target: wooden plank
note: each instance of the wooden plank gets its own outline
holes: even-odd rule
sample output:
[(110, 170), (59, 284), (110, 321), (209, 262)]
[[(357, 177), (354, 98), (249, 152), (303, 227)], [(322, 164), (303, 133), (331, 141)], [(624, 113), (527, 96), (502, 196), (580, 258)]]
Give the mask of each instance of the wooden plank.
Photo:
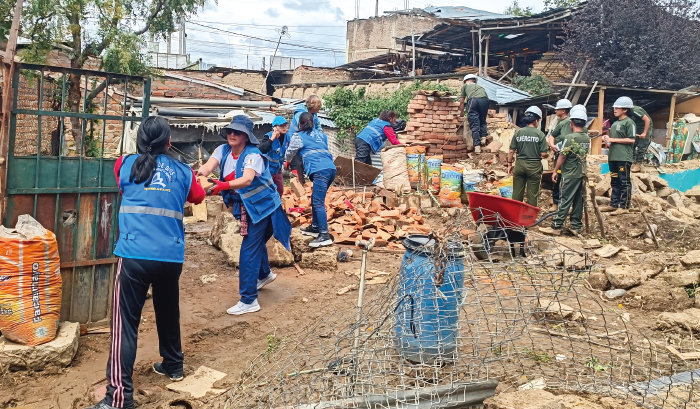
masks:
[(102, 194), (100, 199), (99, 208), (97, 237), (96, 250), (95, 255), (97, 259), (103, 259), (108, 257), (112, 254), (113, 244), (111, 241), (112, 233), (112, 229), (117, 227), (113, 225), (113, 218), (114, 208), (117, 204), (118, 199), (117, 194)]
[(668, 124), (665, 145), (667, 147), (669, 147), (672, 135), (673, 129), (673, 125), (675, 113), (677, 94), (673, 94), (671, 99)]
[(76, 260), (90, 260), (92, 243), (95, 238), (93, 236), (93, 224), (96, 222), (95, 217), (95, 202), (97, 199), (97, 194), (82, 194), (78, 211), (78, 235), (76, 253)]
[[(599, 121), (595, 130), (599, 131), (599, 134), (602, 135), (602, 124), (604, 120), (604, 111), (605, 91), (605, 87), (601, 87), (599, 91), (598, 100), (598, 113), (597, 113)], [(591, 140), (591, 149), (590, 147), (591, 154), (600, 155), (602, 151), (602, 137), (596, 137)]]
[(334, 161), (337, 169), (336, 180), (352, 187), (353, 171), (353, 163), (354, 161), (355, 178), (355, 182), (357, 185), (364, 186), (372, 185), (374, 181), (381, 171), (380, 169), (352, 159), (339, 156)]

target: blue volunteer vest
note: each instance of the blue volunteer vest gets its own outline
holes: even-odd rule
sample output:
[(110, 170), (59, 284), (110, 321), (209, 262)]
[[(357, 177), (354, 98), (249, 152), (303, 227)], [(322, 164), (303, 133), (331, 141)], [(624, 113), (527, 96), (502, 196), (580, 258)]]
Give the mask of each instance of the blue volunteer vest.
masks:
[[(262, 154), (267, 158), (268, 168), (271, 174), (276, 174), (280, 172), (282, 168), (284, 159), (284, 155), (286, 151), (283, 148), (283, 144), (281, 144), (279, 138), (272, 141), (272, 142), (270, 151), (266, 154)], [(268, 138), (272, 136), (272, 131), (265, 134)], [(286, 136), (284, 139), (285, 145), (288, 145)]]
[(377, 118), (372, 120), (357, 136), (357, 137), (370, 145), (372, 152), (376, 154), (381, 148), (387, 138), (384, 133), (384, 127), (392, 125), (389, 122)]
[(185, 246), (183, 220), (184, 205), (191, 187), (193, 175), (189, 167), (165, 155), (158, 155), (157, 160), (157, 168), (148, 187), (143, 183), (137, 184), (133, 181), (129, 181), (132, 167), (138, 155), (129, 155), (124, 158), (119, 173), (119, 186), (122, 192), (122, 199), (119, 211), (119, 236), (114, 253), (121, 257), (179, 263), (184, 263)]
[[(247, 213), (253, 223), (257, 223), (274, 212), (277, 208), (281, 206), (281, 200), (277, 191), (276, 185), (273, 183), (270, 172), (266, 166), (261, 176), (256, 176), (248, 187), (233, 190), (222, 191), (222, 196), (226, 205), (233, 205), (233, 214), (240, 217), (240, 203), (243, 203)], [(237, 161), (235, 169), (235, 175), (237, 179), (243, 176), (245, 160), (246, 156), (250, 154), (258, 154), (262, 155), (258, 148), (252, 145), (247, 145), (242, 152)], [(223, 147), (222, 160), (220, 164), (221, 175), (223, 175), (224, 165), (231, 152), (231, 147), (227, 144)]]
[(328, 149), (327, 136), (322, 132), (318, 130), (314, 130), (310, 132), (303, 131), (297, 133), (301, 137), (303, 144), (303, 148), (299, 149), (298, 154), (302, 159), (306, 175), (310, 175), (320, 170), (329, 169), (336, 169), (333, 158)]

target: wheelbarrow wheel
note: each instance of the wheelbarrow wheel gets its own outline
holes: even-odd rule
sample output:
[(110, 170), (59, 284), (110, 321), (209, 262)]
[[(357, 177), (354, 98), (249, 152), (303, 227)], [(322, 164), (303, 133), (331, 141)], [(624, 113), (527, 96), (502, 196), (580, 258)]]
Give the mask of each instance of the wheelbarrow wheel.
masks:
[(481, 261), (489, 259), (490, 244), (484, 233), (477, 230), (472, 236), (470, 242), (470, 248), (476, 259)]

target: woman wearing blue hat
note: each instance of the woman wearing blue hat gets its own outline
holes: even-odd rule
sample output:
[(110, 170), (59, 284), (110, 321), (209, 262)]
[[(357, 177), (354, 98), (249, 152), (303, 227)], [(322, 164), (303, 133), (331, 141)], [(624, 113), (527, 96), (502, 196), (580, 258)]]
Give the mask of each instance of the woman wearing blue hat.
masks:
[(272, 123), (273, 130), (267, 133), (260, 142), (258, 148), (267, 159), (269, 169), (272, 179), (277, 187), (279, 195), (282, 196), (284, 189), (284, 182), (282, 169), (284, 160), (286, 135), (289, 129), (289, 123), (283, 116), (276, 116)]
[(277, 277), (270, 269), (266, 246), (267, 241), (273, 236), (289, 250), (290, 244), (291, 226), (281, 204), (281, 199), (267, 167), (266, 161), (257, 146), (259, 142), (253, 133), (253, 122), (245, 115), (236, 115), (230, 124), (221, 129), (220, 134), (228, 142), (216, 148), (208, 161), (197, 171), (201, 175), (208, 175), (218, 166), (220, 170), (220, 180), (211, 180), (216, 184), (208, 193), (213, 194), (221, 194), (227, 207), (231, 207), (235, 217), (241, 221), (241, 233), (244, 237), (240, 248), (239, 281), (239, 290), (242, 299), (235, 305), (227, 310), (227, 314), (238, 315), (258, 311), (260, 307), (257, 300), (258, 290), (273, 281)]

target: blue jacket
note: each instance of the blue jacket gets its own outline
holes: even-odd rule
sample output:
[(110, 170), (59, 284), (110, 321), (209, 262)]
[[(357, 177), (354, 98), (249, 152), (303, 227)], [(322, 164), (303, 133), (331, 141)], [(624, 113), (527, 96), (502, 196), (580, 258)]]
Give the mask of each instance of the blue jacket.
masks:
[(390, 122), (375, 118), (356, 136), (370, 145), (372, 152), (376, 154), (381, 148), (387, 138), (384, 133), (384, 127), (391, 126)]
[[(271, 146), (270, 150), (267, 154), (263, 154), (267, 159), (268, 164), (268, 168), (271, 174), (277, 174), (282, 170), (284, 159), (285, 150), (280, 142), (279, 139), (275, 139), (275, 140), (271, 142)], [(284, 148), (288, 146), (287, 138), (285, 136), (284, 141)], [(273, 132), (271, 131), (265, 135), (269, 138), (271, 137)]]
[(191, 185), (193, 176), (191, 168), (165, 155), (158, 155), (157, 160), (157, 168), (148, 187), (143, 183), (138, 184), (129, 181), (132, 167), (138, 155), (126, 156), (119, 171), (119, 186), (122, 192), (122, 199), (119, 211), (119, 236), (114, 253), (121, 257), (179, 263), (184, 263), (185, 246), (183, 220), (183, 210)]
[(310, 175), (320, 170), (329, 169), (336, 169), (332, 156), (328, 148), (327, 136), (319, 130), (314, 129), (310, 132), (301, 131), (296, 134), (302, 139), (303, 146), (299, 149), (298, 154), (302, 159), (306, 175)]
[[(240, 202), (244, 205), (247, 213), (253, 223), (257, 223), (274, 212), (276, 208), (281, 207), (281, 200), (276, 187), (271, 178), (270, 172), (266, 166), (261, 176), (256, 176), (248, 187), (234, 190), (235, 192), (230, 190), (221, 192), (226, 204), (233, 205), (233, 214), (240, 218)], [(242, 152), (237, 161), (235, 169), (235, 178), (243, 177), (245, 160), (246, 156), (250, 154), (258, 154), (262, 155), (256, 146), (251, 145), (247, 145)], [(223, 173), (224, 165), (231, 152), (231, 147), (228, 144), (224, 145), (222, 159), (219, 167)]]

